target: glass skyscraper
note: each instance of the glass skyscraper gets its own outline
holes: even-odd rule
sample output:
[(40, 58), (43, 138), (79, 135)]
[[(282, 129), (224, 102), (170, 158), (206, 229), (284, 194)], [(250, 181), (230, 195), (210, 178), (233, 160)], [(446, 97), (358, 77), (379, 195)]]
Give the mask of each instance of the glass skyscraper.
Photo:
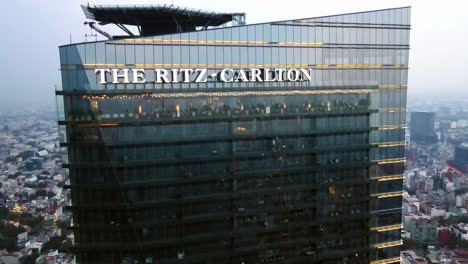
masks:
[[(63, 118), (58, 122), (65, 133), (61, 145), (67, 148), (68, 160), (64, 166), (69, 169), (72, 204), (67, 208), (73, 212), (74, 249), (79, 263), (323, 263), (399, 263), (401, 240), (401, 213), (410, 22), (410, 7), (257, 24), (210, 28), (176, 27), (177, 32), (158, 34), (157, 30), (138, 36), (66, 45), (59, 47), (63, 89), (55, 92), (63, 104)], [(204, 72), (206, 79), (196, 82), (197, 74)]]

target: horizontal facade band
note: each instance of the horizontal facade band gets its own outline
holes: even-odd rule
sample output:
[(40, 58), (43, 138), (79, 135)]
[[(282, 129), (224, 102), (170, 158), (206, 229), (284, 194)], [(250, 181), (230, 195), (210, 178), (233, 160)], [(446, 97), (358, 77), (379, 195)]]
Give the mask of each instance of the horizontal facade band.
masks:
[(144, 94), (133, 96), (129, 96), (125, 97), (125, 95), (116, 97), (111, 97), (107, 95), (100, 95), (102, 96), (95, 95), (93, 96), (89, 95), (85, 95), (81, 98), (83, 99), (104, 100), (109, 99), (131, 99), (146, 98), (163, 99), (186, 98), (194, 98), (217, 97), (234, 97), (257, 96), (297, 96), (322, 95), (361, 94), (365, 94), (372, 93), (374, 90), (366, 89), (347, 89), (343, 90), (338, 89), (334, 90), (300, 90), (278, 91), (255, 91), (233, 92), (201, 92), (193, 91), (195, 92), (177, 93), (162, 93)]
[(378, 85), (379, 89), (406, 89), (409, 87), (406, 85), (393, 84), (391, 85)]
[[(298, 138), (297, 134), (291, 135), (281, 133), (280, 135), (276, 134), (241, 135), (217, 136), (207, 137), (209, 136), (176, 139), (172, 138), (164, 139), (148, 139), (142, 140), (136, 139), (127, 141), (123, 140), (106, 142), (106, 139), (88, 140), (75, 140), (68, 142), (60, 142), (60, 147), (90, 146), (96, 146), (109, 148), (122, 148), (144, 146), (159, 146), (178, 145), (199, 144), (217, 142), (241, 142), (262, 140), (279, 139)], [(356, 130), (348, 131), (350, 130), (330, 132), (330, 135), (346, 135), (365, 134), (369, 132), (369, 129), (365, 129), (361, 130)], [(307, 135), (302, 138), (308, 138), (317, 136), (318, 135)], [(319, 136), (325, 136), (329, 134), (321, 134)], [(378, 145), (370, 145), (371, 148)]]
[[(155, 240), (143, 241), (139, 243), (124, 245), (127, 247), (167, 247), (173, 245), (191, 245), (199, 243), (217, 241), (221, 240), (224, 238), (242, 238), (242, 232), (245, 236), (246, 231), (235, 232), (231, 231), (229, 232), (212, 232), (204, 234), (200, 234), (179, 238), (159, 240)], [(287, 247), (297, 245), (310, 245), (310, 241), (319, 241), (324, 238), (317, 236), (312, 236), (314, 229), (306, 228), (302, 227), (302, 229), (311, 234), (306, 237), (297, 238), (293, 240), (269, 243), (261, 245), (256, 244), (249, 247), (235, 249), (235, 250), (247, 252), (252, 248), (264, 248)], [(101, 247), (107, 247), (111, 248), (123, 245), (118, 242), (104, 242), (102, 243), (92, 243), (95, 245), (85, 244), (87, 245), (79, 244), (75, 245), (79, 247), (87, 247), (92, 246)], [(366, 230), (353, 230), (347, 233), (349, 237), (366, 234)], [(324, 237), (328, 239), (339, 238), (343, 236), (340, 234), (326, 234)]]
[[(147, 208), (164, 207), (182, 205), (189, 203), (204, 203), (216, 200), (220, 201), (225, 200), (240, 200), (244, 199), (246, 195), (249, 195), (263, 193), (265, 194), (282, 193), (283, 189), (273, 188), (269, 190), (258, 190), (250, 191), (232, 192), (214, 193), (206, 195), (199, 195), (187, 197), (170, 199), (159, 199), (136, 202), (129, 202), (123, 201), (120, 203), (113, 202), (101, 203), (96, 202), (92, 204), (74, 204), (69, 208), (84, 209), (103, 209), (101, 208), (125, 210), (136, 208)], [(354, 198), (352, 202), (366, 202), (370, 200), (370, 196), (363, 196), (358, 198)], [(282, 212), (286, 212), (291, 210), (291, 208), (281, 208), (273, 205), (272, 210), (276, 210)], [(314, 190), (313, 186), (309, 187), (303, 188), (296, 187), (291, 190)], [(316, 208), (320, 207), (320, 203), (313, 203), (312, 200), (308, 206), (313, 206)], [(297, 210), (302, 208), (296, 208)]]
[(402, 129), (406, 129), (407, 127), (407, 125), (405, 124), (401, 124), (399, 125), (388, 125), (380, 126), (379, 125), (378, 130), (389, 130)]
[[(344, 168), (347, 169), (356, 169), (366, 167), (370, 165), (370, 163), (366, 162), (365, 163), (361, 162), (355, 162), (349, 163), (334, 164), (334, 166), (324, 166), (320, 167), (314, 166), (304, 166), (288, 168), (269, 169), (255, 170), (239, 171), (234, 173), (231, 177), (252, 177), (263, 176), (267, 174), (271, 174), (275, 173), (279, 174), (284, 173), (305, 173), (313, 171), (331, 171), (340, 170)], [(198, 181), (196, 179), (185, 179), (181, 181), (190, 183)], [(171, 182), (168, 180), (164, 181), (160, 180), (161, 184)], [(212, 178), (217, 176), (210, 176), (206, 178)], [(200, 179), (200, 181), (204, 181), (206, 179)], [(139, 184), (138, 182), (134, 184)]]
[(404, 163), (406, 160), (403, 158), (395, 158), (393, 159), (376, 160), (372, 161), (375, 162), (377, 162), (377, 164), (382, 165), (389, 164)]
[[(238, 217), (245, 217), (257, 215), (259, 211), (258, 209), (252, 209), (250, 210), (231, 212), (221, 212), (198, 215), (187, 216), (182, 218), (169, 218), (154, 220), (134, 221), (128, 224), (117, 225), (106, 223), (87, 222), (84, 226), (74, 224), (68, 227), (71, 230), (94, 230), (98, 229), (125, 230), (133, 230), (134, 228), (149, 227), (156, 227), (161, 225), (165, 226), (170, 225), (170, 226), (183, 224), (202, 223), (222, 221), (230, 221)], [(260, 234), (266, 234), (274, 232), (290, 231), (299, 230), (307, 227), (316, 227), (322, 224), (341, 225), (350, 221), (358, 220), (365, 220), (369, 219), (370, 215), (369, 213), (357, 213), (353, 215), (345, 215), (337, 217), (326, 216), (320, 217), (320, 220), (308, 221), (310, 220), (296, 221), (294, 226), (288, 223), (278, 224), (267, 228), (257, 227), (253, 229)], [(273, 213), (292, 213), (292, 216), (297, 216), (302, 211), (313, 208), (317, 208), (317, 205), (309, 203), (302, 208), (279, 208), (275, 206), (262, 209), (261, 212), (271, 212), (268, 210), (275, 209)], [(70, 206), (65, 209), (71, 211), (83, 212), (87, 208), (83, 208)], [(130, 208), (125, 211), (142, 210), (139, 208)], [(238, 228), (244, 230), (241, 232), (245, 232), (245, 228)], [(118, 209), (113, 209), (116, 211), (121, 211)], [(300, 223), (300, 225), (295, 224)]]
[(290, 23), (274, 23), (271, 25), (280, 26), (287, 26), (306, 27), (310, 27), (331, 28), (340, 28), (344, 29), (349, 28), (355, 29), (353, 28), (360, 29), (374, 29), (379, 30), (377, 29), (386, 30), (404, 30), (408, 31), (411, 30), (411, 27), (405, 26), (392, 26), (388, 25), (388, 26), (383, 24), (379, 26), (376, 25), (378, 24), (366, 26), (367, 25), (345, 25), (333, 24), (335, 25), (329, 24), (317, 24), (313, 22), (309, 23), (303, 23), (305, 22), (299, 23), (300, 22), (292, 24)]
[(388, 231), (397, 230), (403, 229), (403, 225), (402, 224), (398, 224), (396, 225), (382, 226), (370, 228), (371, 231), (384, 232)]
[(407, 109), (405, 108), (379, 108), (378, 111), (382, 113), (386, 113), (389, 112), (387, 113), (400, 112), (407, 112)]
[(345, 26), (355, 26), (359, 27), (359, 26), (363, 27), (368, 26), (381, 27), (379, 28), (388, 27), (404, 28), (408, 28), (412, 25), (406, 24), (384, 23), (376, 23), (354, 22), (337, 22), (321, 21), (317, 21), (309, 19), (298, 19), (300, 20), (285, 21), (287, 24), (287, 22), (291, 23), (304, 24), (323, 25), (338, 26), (342, 25)]
[(384, 248), (395, 247), (403, 245), (403, 241), (401, 240), (397, 240), (399, 241), (395, 241), (382, 243), (373, 244), (372, 247), (375, 248), (381, 249)]
[[(370, 248), (357, 248), (353, 250), (327, 250), (321, 249), (319, 253), (308, 255), (307, 254), (294, 256), (282, 257), (274, 257), (259, 259), (260, 263), (283, 263), (287, 260), (287, 263), (314, 263), (322, 261), (337, 260), (341, 260), (345, 257), (353, 256), (357, 252), (364, 254), (368, 252)], [(242, 255), (235, 253), (230, 249), (221, 249), (213, 246), (203, 252), (211, 252), (209, 253), (204, 253), (193, 256), (185, 256), (184, 259), (187, 263), (202, 263), (208, 259), (216, 262), (214, 263), (227, 263), (228, 259), (243, 257)], [(172, 257), (170, 258), (166, 258), (158, 259), (158, 264), (180, 264), (180, 260)], [(150, 250), (147, 250), (147, 255), (151, 256), (154, 253)], [(134, 250), (135, 254), (141, 253), (141, 250)], [(255, 251), (245, 253), (250, 255), (256, 252)], [(91, 264), (101, 264), (103, 263), (92, 263)], [(299, 247), (291, 247), (296, 249)], [(263, 248), (258, 250), (264, 250)], [(80, 253), (78, 250), (76, 253)]]
[(350, 28), (373, 29), (379, 29), (386, 30), (390, 29), (403, 30), (409, 30), (412, 28), (408, 25), (400, 25), (378, 24), (347, 24), (338, 22), (332, 23), (323, 23), (312, 21), (293, 21), (293, 23), (272, 23), (272, 25), (281, 26), (300, 26), (312, 27), (335, 28)]
[[(179, 39), (173, 38), (173, 39), (139, 38), (129, 38), (118, 41), (110, 41), (105, 44), (118, 45), (130, 45), (134, 44), (139, 45), (160, 45), (183, 46), (221, 46), (244, 47), (262, 47), (266, 48), (273, 47), (293, 47), (316, 48), (350, 47), (359, 47), (368, 49), (373, 48), (393, 48), (408, 49), (410, 45), (404, 44), (393, 44), (363, 43), (334, 43), (312, 42), (273, 41), (265, 41), (243, 40), (209, 40), (187, 39)], [(299, 26), (296, 24), (282, 24), (280, 25), (294, 26)], [(400, 28), (404, 30), (408, 28)], [(281, 24), (274, 24), (279, 25)]]
[(409, 69), (409, 65), (405, 64), (180, 64), (176, 63), (168, 64), (134, 64), (110, 63), (108, 64), (61, 64), (60, 70), (74, 70), (83, 68), (85, 69), (108, 68), (127, 68), (150, 69), (163, 69), (186, 68), (221, 69), (254, 68), (263, 68), (267, 69), (278, 68), (300, 68), (321, 70), (326, 69), (399, 69)]
[[(249, 216), (246, 214), (232, 213), (215, 213), (211, 214), (206, 214), (202, 216), (189, 217), (185, 217), (181, 219), (169, 219), (154, 221), (155, 220), (134, 222), (128, 225), (119, 225), (119, 226), (103, 223), (87, 223), (83, 226), (77, 225), (69, 226), (68, 229), (73, 230), (88, 230), (90, 231), (102, 229), (111, 230), (131, 230), (138, 228), (146, 227), (148, 228), (160, 226), (187, 224), (205, 222), (217, 221), (221, 220), (226, 221), (230, 221), (236, 217), (242, 217)], [(341, 225), (350, 221), (355, 221), (366, 220), (370, 217), (368, 213), (362, 213), (360, 214), (336, 217), (322, 217), (318, 220), (311, 221), (307, 220), (301, 221), (297, 221), (293, 224), (289, 223), (277, 224), (273, 226), (265, 227), (256, 226), (245, 228), (233, 228), (234, 232), (237, 232), (237, 237), (242, 237), (242, 234), (248, 232), (254, 232), (261, 235), (282, 232), (292, 232), (302, 230), (308, 230), (312, 228), (316, 229), (321, 224)], [(259, 211), (257, 209), (251, 214), (254, 215)], [(301, 209), (290, 209), (290, 211), (299, 210)]]
[(386, 264), (395, 263), (399, 263), (401, 262), (401, 258), (399, 257), (394, 257), (396, 258), (392, 258), (377, 260), (373, 261), (369, 264)]
[[(311, 255), (303, 255), (283, 257), (275, 257), (260, 259), (261, 263), (282, 263), (286, 260), (290, 263), (306, 263), (339, 259), (355, 254), (357, 252), (363, 254), (368, 252), (370, 248), (357, 248), (353, 250), (323, 250), (319, 253)], [(233, 252), (233, 249), (220, 249), (219, 245), (210, 247), (203, 252), (210, 252), (208, 253), (203, 253), (195, 255), (184, 256), (184, 261), (187, 263), (202, 263), (208, 259), (216, 262), (214, 263), (225, 263), (228, 259), (233, 258), (244, 257), (239, 253)], [(181, 263), (179, 259), (171, 257), (172, 258), (162, 258), (158, 259), (158, 264), (179, 264)], [(86, 252), (93, 249), (81, 249), (72, 247), (71, 249), (75, 254), (79, 254), (82, 252)], [(128, 252), (137, 254), (142, 252), (142, 250), (136, 249), (131, 250), (127, 249), (125, 251), (119, 250), (119, 252)], [(143, 250), (148, 257), (155, 253), (150, 249)], [(251, 250), (253, 251), (243, 253), (246, 254), (251, 254), (257, 252), (257, 250)], [(296, 246), (291, 246), (288, 248), (299, 248)], [(89, 264), (103, 264), (93, 262)], [(259, 248), (258, 250), (264, 250), (263, 248)], [(284, 249), (289, 247), (280, 247)]]
[(401, 206), (399, 207), (387, 209), (377, 210), (369, 211), (371, 214), (376, 215), (382, 215), (394, 213), (402, 213), (402, 208)]
[[(85, 184), (87, 183), (77, 184), (79, 183), (63, 186), (67, 189), (73, 188), (75, 190), (83, 189), (90, 190), (114, 190), (129, 189), (139, 187), (172, 186), (177, 186), (188, 185), (211, 182), (215, 183), (222, 179), (223, 181), (235, 179), (242, 180), (254, 177), (257, 178), (260, 176), (270, 177), (271, 175), (270, 169), (262, 175), (258, 173), (243, 176), (239, 179), (235, 172), (224, 175), (220, 174), (209, 176), (195, 177), (180, 179), (152, 180), (122, 182), (112, 182), (104, 184), (94, 183)], [(350, 180), (334, 181), (332, 185), (337, 186), (352, 184), (365, 184), (370, 181), (367, 179), (354, 179)], [(330, 184), (323, 184), (317, 183), (315, 188), (319, 188), (321, 186), (326, 186)], [(287, 175), (281, 175), (280, 177), (287, 177)]]
[[(370, 146), (367, 144), (358, 144), (351, 146), (340, 146), (336, 147), (310, 150), (300, 150), (290, 151), (254, 152), (234, 154), (224, 155), (214, 155), (198, 157), (176, 158), (168, 158), (137, 161), (139, 160), (131, 161), (118, 161), (90, 162), (74, 163), (76, 162), (64, 163), (65, 167), (78, 168), (82, 167), (87, 168), (106, 166), (115, 167), (121, 167), (142, 166), (154, 164), (182, 164), (204, 162), (229, 161), (238, 160), (263, 159), (270, 157), (271, 158), (276, 158), (278, 154), (289, 155), (289, 157), (302, 156), (324, 152), (368, 150)], [(348, 162), (354, 162), (366, 160), (367, 159), (358, 159)], [(317, 166), (323, 166), (323, 163), (317, 163)], [(330, 162), (330, 164), (335, 164), (335, 162)]]
[[(344, 168), (366, 168), (372, 164), (371, 162), (367, 161), (361, 161), (359, 162), (353, 162), (333, 164), (323, 164), (319, 165), (319, 164), (311, 166), (306, 166), (297, 168), (279, 169), (274, 170), (281, 171), (296, 171), (300, 170), (317, 171), (329, 171), (333, 169)], [(143, 162), (145, 163), (133, 164), (108, 164), (100, 166), (89, 167), (79, 166), (74, 166), (70, 164), (63, 164), (63, 168), (82, 168), (86, 169), (93, 168), (99, 169), (104, 168), (114, 169), (115, 168), (122, 168), (145, 167), (158, 167), (166, 165), (171, 165), (169, 164), (162, 164)], [(264, 171), (258, 173), (263, 175)]]
[[(149, 126), (159, 125), (178, 124), (198, 123), (201, 121), (196, 119), (191, 122), (189, 118), (185, 120), (178, 118), (172, 118), (174, 119), (162, 120), (155, 119), (151, 120), (138, 120), (122, 122), (99, 122), (99, 120), (89, 121), (58, 121), (58, 125), (63, 125), (72, 127), (126, 127)], [(244, 130), (240, 129), (235, 137), (237, 138), (246, 137), (259, 136), (272, 135), (277, 136), (298, 135), (296, 136), (305, 135), (317, 135), (359, 131), (365, 130), (369, 131), (378, 130), (392, 130), (405, 129), (407, 126), (400, 126), (396, 125), (389, 128), (388, 126), (382, 127), (366, 127), (351, 129), (316, 129), (315, 131), (307, 132), (299, 131), (295, 132), (291, 132), (261, 133), (249, 133)], [(222, 121), (208, 117), (204, 123), (217, 123)], [(236, 120), (233, 118), (228, 118), (225, 122), (234, 121)], [(297, 116), (286, 116), (286, 119), (292, 118), (297, 118)]]
[(380, 148), (392, 147), (405, 146), (406, 146), (406, 142), (402, 141), (398, 141), (400, 142), (386, 142), (372, 143), (373, 146), (376, 146)]
[(372, 177), (371, 180), (384, 181), (399, 180), (403, 180), (405, 177), (402, 175), (390, 175), (388, 176), (384, 176)]
[[(252, 137), (265, 139), (279, 137), (309, 137), (318, 136), (341, 135), (352, 134), (365, 133), (374, 130), (379, 130), (375, 128), (364, 127), (366, 128), (352, 129), (343, 129), (339, 130), (333, 129), (323, 129), (312, 131), (305, 132), (301, 131), (293, 132), (262, 133), (242, 134), (236, 135), (216, 136), (194, 137), (195, 140), (203, 141), (208, 140), (220, 141), (225, 140), (247, 140), (252, 138)], [(113, 123), (92, 125), (98, 127), (127, 126), (131, 127), (143, 125), (154, 125), (159, 123), (152, 123), (147, 124), (135, 123), (130, 124), (120, 123), (111, 124)], [(71, 125), (67, 122), (63, 121), (64, 122), (59, 122), (59, 125)], [(173, 138), (171, 143), (176, 143), (178, 139)], [(181, 139), (181, 141), (182, 143), (187, 142)], [(171, 140), (169, 137), (164, 140)], [(162, 141), (155, 141), (157, 142), (163, 142)], [(125, 142), (125, 144), (129, 142)]]
[(101, 117), (98, 113), (87, 115), (86, 120), (59, 120), (59, 125), (64, 125), (68, 124), (72, 125), (93, 124), (91, 125), (116, 124), (113, 122), (124, 123), (130, 123), (153, 122), (159, 122), (162, 124), (174, 124), (181, 123), (185, 124), (189, 123), (212, 122), (251, 121), (255, 120), (288, 119), (308, 118), (321, 117), (354, 116), (367, 115), (378, 112), (376, 111), (378, 110), (369, 109), (365, 110), (332, 111), (324, 111), (316, 112), (308, 111), (296, 113), (292, 112), (265, 114), (267, 113), (231, 114), (219, 114), (207, 115), (183, 116), (179, 117), (175, 116), (167, 117), (156, 117), (153, 115), (136, 115), (132, 117), (128, 116), (124, 117), (106, 118)]
[[(366, 150), (372, 147), (371, 145), (367, 144), (353, 144), (345, 145), (341, 145), (316, 147), (311, 150), (289, 150), (267, 151), (253, 151), (247, 152), (233, 151), (233, 154), (228, 156), (220, 155), (221, 159), (241, 159), (245, 156), (246, 157), (255, 157), (259, 156), (266, 157), (272, 157), (278, 154), (294, 156), (298, 156), (317, 153), (322, 153), (338, 151), (347, 151), (362, 150)], [(141, 146), (147, 146), (151, 143), (149, 143), (138, 145)], [(211, 155), (213, 156), (206, 157), (212, 159), (216, 154)], [(177, 145), (177, 142), (168, 145)], [(167, 159), (161, 159), (161, 161), (165, 161)], [(259, 140), (257, 138), (253, 140)], [(103, 146), (107, 148), (107, 145)], [(215, 142), (220, 142), (219, 140)]]
[[(223, 251), (218, 248), (214, 253), (212, 252), (205, 254), (187, 256), (183, 259), (186, 261), (206, 261), (206, 256), (214, 257), (218, 256), (224, 259), (231, 257), (243, 256), (247, 254), (256, 253), (260, 250), (286, 248), (293, 248), (309, 246), (311, 241), (317, 241), (311, 236), (308, 238), (302, 238), (294, 240), (260, 244), (249, 246), (244, 245), (242, 246), (227, 246), (229, 250)], [(359, 247), (351, 250), (323, 250), (314, 256), (307, 256), (307, 260), (311, 261), (341, 258), (357, 252), (364, 253), (369, 251), (369, 247)], [(78, 253), (81, 251), (89, 253), (94, 251), (113, 250), (117, 250), (122, 251), (122, 245), (117, 245), (118, 243), (81, 244), (77, 243), (71, 248), (73, 252)], [(141, 253), (143, 251), (149, 250), (149, 254), (153, 253), (154, 248), (165, 248), (164, 244), (157, 244), (157, 242), (140, 242), (125, 246), (125, 252), (133, 251)], [(219, 232), (218, 235), (219, 235), (218, 239), (209, 237), (204, 237), (201, 243), (206, 242), (217, 242), (222, 239), (231, 238), (228, 234)], [(185, 245), (196, 244), (196, 242), (191, 240), (178, 239), (177, 242)], [(165, 264), (174, 263), (180, 263), (180, 260), (172, 258), (172, 261), (168, 261), (160, 262)], [(304, 259), (302, 256), (300, 259)]]
[(371, 196), (376, 197), (380, 199), (391, 197), (394, 197), (403, 196), (403, 192), (401, 191), (397, 192), (393, 192), (383, 193), (377, 193), (371, 194)]
[[(311, 233), (309, 238), (303, 238), (303, 237), (292, 240), (285, 240), (278, 242), (268, 242), (260, 244), (254, 244), (250, 241), (246, 242), (241, 240), (238, 241), (227, 233), (217, 232), (212, 235), (218, 235), (218, 239), (208, 235), (203, 236), (203, 240), (200, 241), (200, 245), (209, 247), (213, 242), (217, 242), (220, 240), (231, 240), (233, 244), (224, 247), (231, 248), (230, 254), (226, 254), (225, 257), (232, 256), (231, 254), (238, 255), (247, 254), (253, 252), (258, 252), (258, 250), (275, 249), (279, 248), (283, 249), (288, 248), (307, 247), (312, 242), (318, 242), (318, 239), (314, 237)], [(179, 239), (173, 239), (165, 241), (144, 241), (140, 242), (135, 245), (128, 245), (124, 244), (126, 249), (136, 250), (138, 245), (143, 249), (170, 247), (177, 244), (184, 246), (188, 246), (196, 244), (193, 239), (181, 238)], [(339, 252), (335, 252), (332, 250), (320, 250), (322, 254), (315, 255), (316, 258), (320, 256), (330, 258), (335, 258), (338, 256), (332, 253), (343, 253), (343, 251)], [(114, 248), (116, 243), (95, 243), (95, 246), (103, 250), (107, 248)], [(357, 248), (352, 251), (355, 252), (365, 252), (370, 248)], [(184, 259), (185, 261), (204, 254), (199, 251), (197, 255), (194, 251), (192, 258)], [(356, 236), (362, 235), (362, 232), (350, 232)], [(89, 245), (81, 246), (84, 244), (76, 244), (76, 247), (85, 248)], [(361, 242), (362, 246), (365, 241), (355, 240)], [(338, 236), (329, 237), (329, 238), (332, 239)], [(173, 262), (177, 264), (181, 262)]]
[[(115, 161), (98, 163), (94, 162), (80, 163), (78, 164), (73, 162), (69, 163), (65, 163), (61, 166), (64, 168), (85, 168), (89, 169), (94, 168), (122, 168), (145, 167), (154, 167), (163, 166), (192, 163), (209, 162), (231, 161), (234, 159), (238, 160), (257, 159), (264, 159), (269, 156), (275, 157), (275, 152), (265, 156), (264, 152), (260, 152), (257, 154), (221, 155), (217, 156), (210, 156), (195, 158), (178, 159), (174, 158), (150, 160), (138, 161), (129, 161), (121, 162)], [(358, 159), (354, 161), (338, 163), (332, 162), (326, 164), (324, 163), (318, 163), (312, 168), (321, 169), (349, 163), (360, 164), (363, 162), (366, 164), (382, 164), (375, 161), (369, 162), (365, 159)], [(291, 156), (306, 156), (317, 152), (306, 151), (302, 152), (292, 152), (288, 154)], [(366, 150), (370, 148), (367, 144), (366, 146), (346, 149), (347, 150)], [(385, 163), (385, 164), (400, 163), (400, 162)]]
[[(189, 201), (193, 200), (197, 200), (201, 198), (209, 198), (210, 196), (217, 197), (221, 197), (228, 196), (234, 198), (240, 198), (239, 196), (249, 195), (254, 194), (265, 194), (281, 192), (294, 191), (299, 192), (309, 190), (316, 190), (321, 186), (318, 184), (298, 184), (296, 185), (290, 185), (282, 186), (279, 190), (277, 186), (270, 188), (262, 188), (250, 190), (228, 191), (224, 191), (221, 193), (215, 193), (215, 192), (205, 195), (197, 195), (187, 196), (183, 197), (182, 194), (180, 199)], [(161, 199), (161, 201), (167, 200), (169, 203), (176, 199)], [(73, 190), (75, 185), (71, 185)], [(365, 184), (365, 182), (361, 182), (361, 184)]]
[[(149, 220), (138, 221), (134, 221), (128, 224), (117, 225), (106, 223), (87, 222), (84, 226), (74, 223), (75, 225), (68, 227), (73, 230), (76, 229), (91, 230), (100, 228), (105, 229), (131, 230), (135, 228), (144, 227), (156, 227), (162, 225), (169, 226), (184, 224), (215, 222), (220, 220), (225, 221), (230, 221), (238, 217), (248, 217), (258, 215), (259, 209), (246, 209), (241, 211), (237, 209), (234, 211), (223, 211), (219, 212), (185, 216), (181, 218), (173, 217), (174, 218), (169, 217)], [(302, 202), (299, 208), (292, 208), (273, 206), (262, 208), (260, 211), (265, 212), (281, 214), (282, 213), (290, 213), (298, 217), (302, 211), (309, 209), (314, 209), (319, 206), (315, 203), (308, 203)], [(260, 234), (290, 230), (292, 226), (285, 224), (283, 225), (277, 225), (266, 228), (258, 229)], [(90, 212), (86, 210), (93, 210), (96, 208), (85, 208), (77, 206), (67, 206), (65, 209), (69, 211), (82, 212)], [(300, 227), (304, 227), (308, 225), (313, 226), (317, 226), (323, 222), (312, 221), (314, 222), (306, 221), (303, 226), (301, 223)], [(124, 210), (128, 212), (145, 210), (147, 208), (125, 208)], [(106, 208), (107, 211), (120, 211), (123, 209), (117, 208)], [(368, 219), (364, 215), (360, 214), (360, 219)]]
[[(171, 84), (162, 84), (163, 88), (145, 89), (106, 89), (98, 90), (70, 88), (66, 90), (56, 90), (56, 95), (71, 96), (102, 96), (127, 95), (150, 96), (154, 94), (189, 94), (198, 92), (202, 94), (206, 92), (205, 96), (212, 96), (213, 93), (219, 93), (240, 92), (239, 95), (252, 96), (270, 92), (281, 92), (277, 95), (282, 95), (286, 92), (304, 92), (309, 93), (312, 95), (317, 94), (317, 92), (324, 91), (324, 93), (343, 90), (347, 91), (352, 90), (365, 90), (363, 91), (356, 91), (360, 93), (369, 93), (374, 90), (379, 89), (379, 85), (345, 85), (323, 86), (279, 86), (243, 87), (203, 88), (171, 88)], [(300, 96), (305, 94), (296, 94)]]

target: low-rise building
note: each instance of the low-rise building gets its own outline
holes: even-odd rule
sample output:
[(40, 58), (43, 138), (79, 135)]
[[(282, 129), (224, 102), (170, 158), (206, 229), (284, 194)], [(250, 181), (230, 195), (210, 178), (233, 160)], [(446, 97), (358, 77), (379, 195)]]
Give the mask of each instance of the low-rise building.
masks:
[(428, 262), (422, 257), (416, 255), (414, 251), (402, 251), (401, 254), (401, 263), (404, 264), (427, 264)]
[(450, 229), (455, 236), (460, 239), (464, 240), (468, 240), (468, 224), (462, 223), (456, 223), (458, 224), (453, 224)]
[(437, 237), (438, 239), (437, 228), (438, 223), (435, 219), (428, 215), (416, 214), (418, 215), (411, 215), (409, 218), (405, 227), (406, 230), (411, 233), (411, 238), (416, 245), (423, 247), (436, 245), (438, 244)]

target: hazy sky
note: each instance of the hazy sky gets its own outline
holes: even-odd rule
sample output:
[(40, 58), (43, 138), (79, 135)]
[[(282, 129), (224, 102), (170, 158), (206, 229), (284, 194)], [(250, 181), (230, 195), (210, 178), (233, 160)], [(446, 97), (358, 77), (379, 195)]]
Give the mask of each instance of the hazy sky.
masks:
[[(0, 110), (12, 107), (19, 103), (54, 102), (54, 85), (60, 83), (58, 45), (70, 43), (70, 33), (74, 42), (83, 42), (85, 33), (91, 33), (89, 29), (83, 25), (85, 18), (80, 7), (81, 3), (132, 4), (142, 3), (151, 4), (169, 4), (222, 12), (245, 12), (247, 23), (254, 23), (328, 15), (404, 6), (412, 6), (412, 22), (409, 85), (409, 96), (422, 95), (460, 97), (468, 97), (468, 50), (468, 18), (466, 14), (468, 7), (468, 0), (451, 0), (447, 1), (433, 0), (329, 0), (322, 1), (306, 0), (289, 0), (285, 1), (271, 0), (233, 0), (229, 1), (213, 0), (175, 0), (171, 1), (149, 0), (132, 1), (128, 0), (87, 1), (73, 0), (16, 0), (14, 1), (2, 1), (2, 25), (0, 29), (1, 40), (0, 45)], [(105, 25), (104, 30), (115, 31)]]

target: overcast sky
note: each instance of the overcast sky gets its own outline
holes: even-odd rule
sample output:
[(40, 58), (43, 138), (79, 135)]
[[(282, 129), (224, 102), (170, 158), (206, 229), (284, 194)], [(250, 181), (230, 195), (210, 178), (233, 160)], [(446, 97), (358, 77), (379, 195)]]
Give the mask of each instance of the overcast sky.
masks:
[[(170, 0), (166, 1), (154, 0), (106, 0), (83, 1), (77, 0), (16, 0), (14, 1), (2, 1), (2, 25), (0, 29), (0, 72), (1, 76), (0, 95), (0, 111), (20, 103), (54, 102), (54, 85), (60, 83), (58, 45), (70, 43), (70, 33), (73, 42), (83, 42), (86, 33), (92, 33), (83, 24), (85, 18), (80, 7), (81, 3), (100, 4), (106, 3), (133, 4), (139, 3), (154, 4), (172, 4), (188, 7), (221, 12), (245, 12), (247, 23), (254, 23), (319, 16), (404, 6), (412, 6), (412, 21), (409, 85), (410, 98), (420, 95), (439, 97), (468, 97), (468, 62), (468, 18), (466, 14), (468, 9), (468, 0), (452, 0), (448, 1), (430, 0), (329, 0), (322, 1), (306, 0), (289, 0), (285, 1), (271, 0), (233, 0), (229, 1), (213, 0)], [(114, 31), (106, 26), (105, 30)]]

